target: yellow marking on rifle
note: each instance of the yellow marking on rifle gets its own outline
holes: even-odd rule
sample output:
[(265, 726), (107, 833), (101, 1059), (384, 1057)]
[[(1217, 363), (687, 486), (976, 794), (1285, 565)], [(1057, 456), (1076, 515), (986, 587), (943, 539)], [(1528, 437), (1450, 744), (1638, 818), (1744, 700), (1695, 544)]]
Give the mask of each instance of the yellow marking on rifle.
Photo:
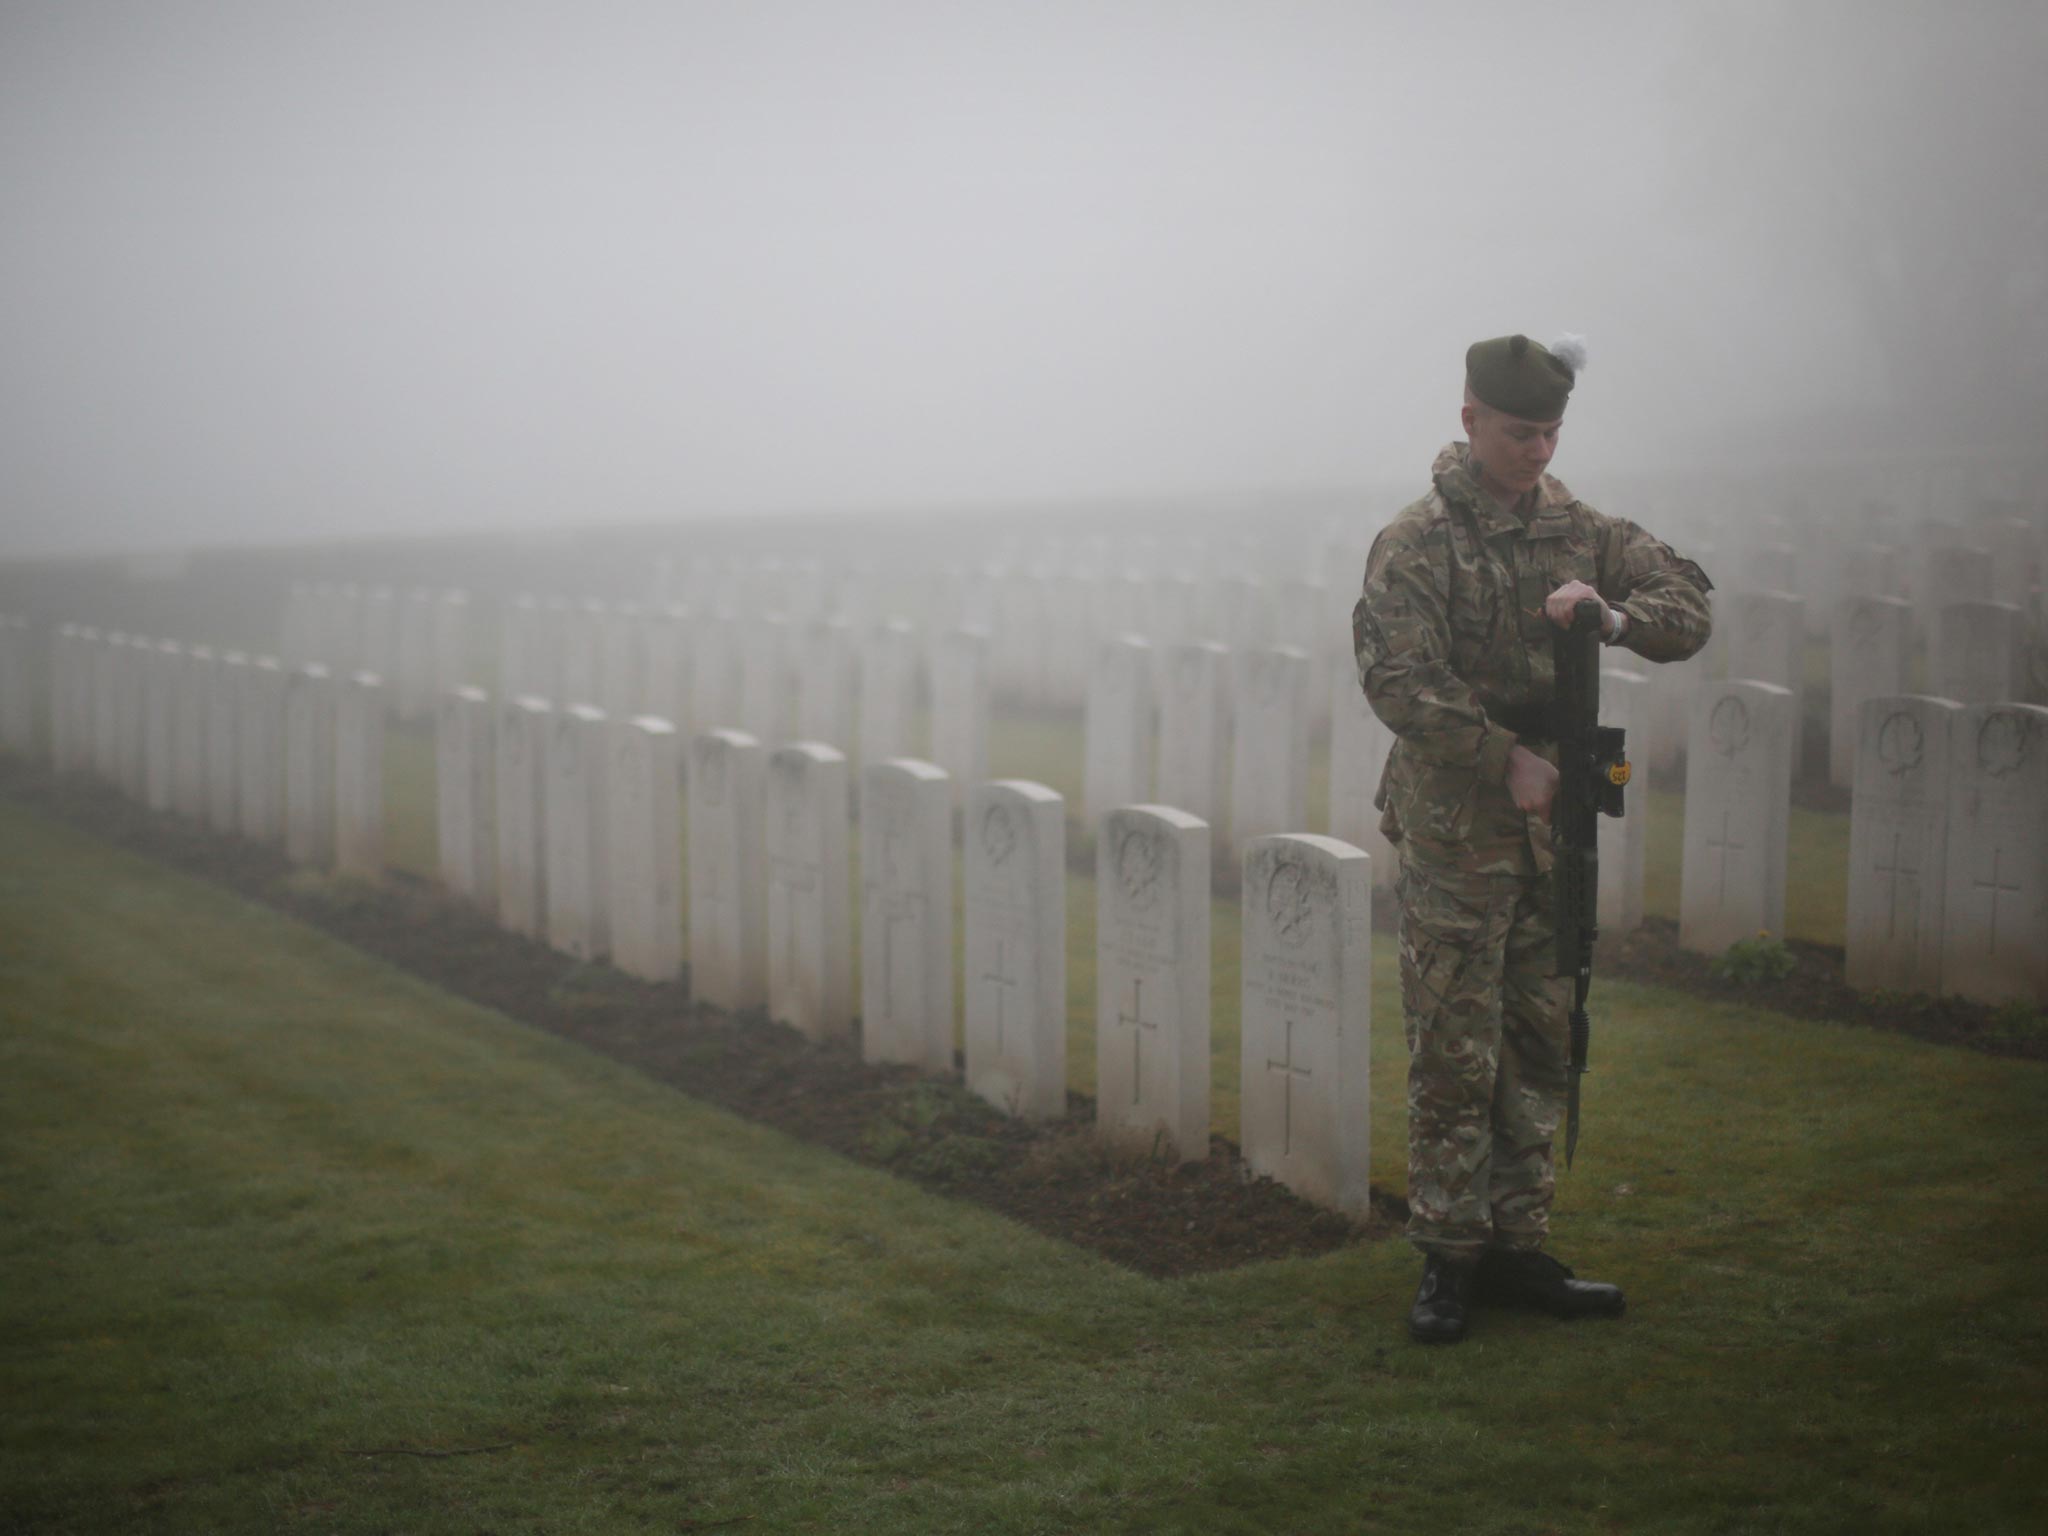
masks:
[(1632, 766), (1628, 761), (1624, 760), (1608, 768), (1609, 781), (1618, 787), (1626, 786), (1632, 775)]

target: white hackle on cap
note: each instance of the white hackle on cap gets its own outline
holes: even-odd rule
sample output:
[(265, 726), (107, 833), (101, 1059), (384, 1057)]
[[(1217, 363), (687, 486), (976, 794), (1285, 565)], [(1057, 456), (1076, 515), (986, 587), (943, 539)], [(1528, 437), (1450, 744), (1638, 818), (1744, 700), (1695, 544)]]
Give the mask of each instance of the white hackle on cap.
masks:
[(1587, 352), (1586, 337), (1576, 333), (1566, 333), (1550, 344), (1549, 351), (1575, 376), (1582, 371), (1586, 362)]

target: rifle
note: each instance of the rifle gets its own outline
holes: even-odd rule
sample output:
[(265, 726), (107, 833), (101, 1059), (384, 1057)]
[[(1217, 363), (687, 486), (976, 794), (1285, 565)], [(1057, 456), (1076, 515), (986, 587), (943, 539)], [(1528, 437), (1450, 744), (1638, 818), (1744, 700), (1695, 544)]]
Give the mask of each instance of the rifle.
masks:
[(1586, 1008), (1597, 928), (1598, 884), (1597, 815), (1622, 816), (1623, 790), (1630, 777), (1622, 728), (1599, 725), (1600, 603), (1587, 599), (1576, 604), (1572, 626), (1554, 635), (1556, 736), (1559, 755), (1559, 782), (1553, 822), (1554, 880), (1557, 974), (1574, 979), (1574, 1001), (1570, 1016), (1570, 1052), (1565, 1149), (1567, 1168), (1571, 1166), (1578, 1136), (1581, 1080), (1586, 1070), (1591, 1022)]

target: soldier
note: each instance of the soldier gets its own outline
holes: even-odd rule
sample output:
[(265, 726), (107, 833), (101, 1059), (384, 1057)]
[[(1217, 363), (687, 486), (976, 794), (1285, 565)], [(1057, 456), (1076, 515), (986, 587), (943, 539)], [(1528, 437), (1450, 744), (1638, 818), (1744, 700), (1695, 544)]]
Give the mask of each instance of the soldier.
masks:
[(1552, 1144), (1567, 1092), (1569, 981), (1553, 976), (1549, 817), (1559, 777), (1546, 712), (1554, 694), (1553, 627), (1568, 627), (1579, 600), (1602, 603), (1602, 639), (1660, 663), (1690, 658), (1709, 638), (1706, 574), (1631, 522), (1594, 511), (1546, 472), (1584, 351), (1575, 337), (1550, 350), (1518, 334), (1475, 343), (1466, 353), (1465, 442), (1452, 442), (1434, 460), (1431, 492), (1401, 512), (1374, 541), (1353, 620), (1355, 655), (1367, 701), (1396, 736), (1377, 797), (1384, 832), (1400, 854), (1401, 974), (1409, 1069), (1411, 1239), (1425, 1254), (1424, 1276), (1408, 1320), (1412, 1337), (1428, 1343), (1462, 1339), (1474, 1303), (1533, 1305), (1562, 1317), (1619, 1316), (1625, 1304), (1619, 1287), (1583, 1281), (1542, 1250), (1554, 1188)]

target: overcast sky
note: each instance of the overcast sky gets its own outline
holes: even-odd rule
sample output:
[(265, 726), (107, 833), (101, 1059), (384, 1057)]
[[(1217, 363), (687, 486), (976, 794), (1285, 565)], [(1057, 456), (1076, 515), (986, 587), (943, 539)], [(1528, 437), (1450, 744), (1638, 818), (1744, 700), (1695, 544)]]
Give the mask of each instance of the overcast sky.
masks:
[[(13, 3), (0, 5), (0, 554), (658, 517), (753, 507), (956, 503), (1422, 481), (1432, 452), (1454, 434), (1464, 344), (1491, 333), (1584, 331), (1592, 349), (1558, 467), (1642, 467), (1814, 397), (1882, 403), (1888, 385), (1866, 314), (1778, 218), (1738, 218), (1700, 191), (1803, 152), (1771, 126), (1715, 110), (1803, 72), (1824, 104), (1830, 71), (1910, 67), (1911, 38), (1837, 49), (1809, 29), (1742, 80), (1748, 39), (1774, 40), (1773, 6), (1078, 3), (286, 3)], [(1977, 30), (2039, 51), (2042, 8), (1985, 3)]]

